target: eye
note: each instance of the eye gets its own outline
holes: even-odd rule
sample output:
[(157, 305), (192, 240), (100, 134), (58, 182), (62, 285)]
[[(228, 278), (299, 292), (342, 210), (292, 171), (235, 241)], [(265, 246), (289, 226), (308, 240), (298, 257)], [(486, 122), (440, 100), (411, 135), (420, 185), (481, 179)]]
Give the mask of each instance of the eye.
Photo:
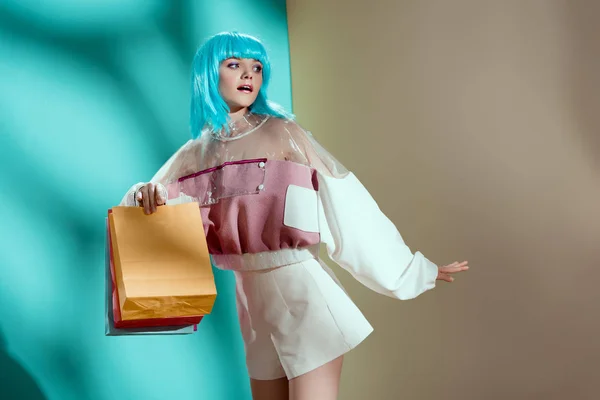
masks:
[(237, 69), (239, 67), (239, 63), (237, 62), (231, 62), (227, 64), (227, 67), (233, 69)]
[(253, 68), (255, 72), (261, 72), (263, 68), (262, 65), (258, 64), (253, 67), (255, 68)]

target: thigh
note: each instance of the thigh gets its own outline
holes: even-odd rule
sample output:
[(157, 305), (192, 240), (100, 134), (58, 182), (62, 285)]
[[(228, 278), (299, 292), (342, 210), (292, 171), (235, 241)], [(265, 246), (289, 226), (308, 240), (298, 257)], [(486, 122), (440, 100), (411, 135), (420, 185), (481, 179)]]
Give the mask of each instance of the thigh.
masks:
[(287, 378), (279, 378), (281, 379), (269, 380), (261, 380), (251, 379), (252, 400), (288, 400), (289, 387)]
[(289, 400), (312, 400), (316, 399), (323, 400), (336, 400), (338, 396), (341, 373), (343, 361), (343, 355), (326, 364), (311, 371), (290, 380), (289, 383)]
[(286, 376), (282, 366), (271, 336), (270, 331), (264, 324), (261, 313), (256, 311), (256, 304), (252, 313), (250, 310), (249, 303), (257, 303), (261, 304), (265, 301), (259, 301), (256, 297), (261, 295), (255, 293), (255, 286), (253, 277), (236, 274), (236, 303), (241, 331), (245, 346), (246, 363), (249, 375), (252, 379), (258, 381), (257, 387), (269, 386), (268, 382), (264, 384), (260, 383), (274, 381)]

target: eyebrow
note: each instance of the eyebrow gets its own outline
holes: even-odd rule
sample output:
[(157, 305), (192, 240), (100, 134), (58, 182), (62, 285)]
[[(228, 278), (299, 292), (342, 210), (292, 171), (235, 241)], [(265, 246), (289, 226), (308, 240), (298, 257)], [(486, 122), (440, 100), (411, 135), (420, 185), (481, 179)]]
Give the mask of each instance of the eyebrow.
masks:
[[(239, 60), (237, 61), (241, 60), (241, 58), (235, 57), (229, 57), (225, 59), (227, 60), (231, 60), (231, 59), (235, 60)], [(256, 59), (251, 59), (253, 60), (262, 64), (262, 62), (261, 61)]]

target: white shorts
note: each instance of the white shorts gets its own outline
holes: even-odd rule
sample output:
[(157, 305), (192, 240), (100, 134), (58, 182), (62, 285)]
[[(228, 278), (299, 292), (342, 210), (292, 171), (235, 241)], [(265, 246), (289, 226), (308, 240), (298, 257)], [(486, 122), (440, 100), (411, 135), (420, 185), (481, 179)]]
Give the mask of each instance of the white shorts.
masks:
[(302, 375), (339, 357), (355, 347), (373, 331), (372, 327), (346, 293), (332, 271), (323, 263), (316, 259), (305, 261), (268, 270), (250, 271), (235, 271), (238, 315), (245, 345), (248, 372), (251, 378), (259, 380), (270, 380), (285, 377), (289, 379)]

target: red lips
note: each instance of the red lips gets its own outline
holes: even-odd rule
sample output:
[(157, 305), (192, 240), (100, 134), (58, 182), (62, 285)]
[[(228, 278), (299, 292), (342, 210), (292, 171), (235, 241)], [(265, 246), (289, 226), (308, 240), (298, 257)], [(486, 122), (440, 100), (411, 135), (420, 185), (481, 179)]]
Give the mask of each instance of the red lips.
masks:
[(239, 86), (238, 86), (237, 90), (240, 91), (248, 93), (252, 93), (253, 91), (253, 85), (251, 84), (244, 84)]

